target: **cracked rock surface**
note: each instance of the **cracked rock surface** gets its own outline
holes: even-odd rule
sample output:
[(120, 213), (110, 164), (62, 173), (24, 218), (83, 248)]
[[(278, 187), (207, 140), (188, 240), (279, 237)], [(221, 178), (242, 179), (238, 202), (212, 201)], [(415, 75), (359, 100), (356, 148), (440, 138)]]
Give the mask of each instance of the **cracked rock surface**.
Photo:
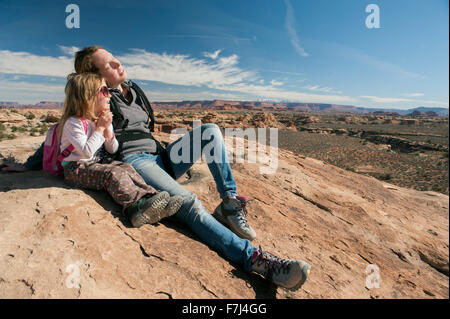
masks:
[[(258, 234), (253, 244), (283, 258), (303, 259), (312, 265), (311, 276), (301, 290), (293, 292), (275, 287), (257, 275), (245, 273), (238, 265), (228, 262), (204, 244), (184, 225), (173, 219), (135, 229), (120, 213), (121, 209), (105, 193), (77, 189), (67, 186), (61, 179), (41, 171), (0, 174), (0, 298), (374, 298), (449, 298), (449, 196), (433, 192), (422, 192), (399, 187), (309, 158), (278, 149), (278, 168), (274, 174), (260, 174), (260, 164), (232, 163), (239, 194), (257, 199), (249, 203), (248, 221)], [(188, 189), (196, 194), (211, 214), (220, 200), (207, 166), (204, 162), (195, 164), (191, 172), (178, 180)], [(0, 142), (0, 152), (5, 156), (10, 153), (22, 162), (41, 141), (34, 137)], [(160, 139), (168, 141), (168, 135), (160, 134)]]

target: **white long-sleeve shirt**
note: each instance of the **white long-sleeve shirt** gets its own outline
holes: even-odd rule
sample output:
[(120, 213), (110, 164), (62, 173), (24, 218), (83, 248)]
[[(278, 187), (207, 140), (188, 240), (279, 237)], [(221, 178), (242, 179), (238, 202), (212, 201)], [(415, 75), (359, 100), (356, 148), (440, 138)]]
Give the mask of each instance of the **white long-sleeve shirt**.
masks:
[[(71, 117), (65, 123), (61, 137), (60, 146), (61, 152), (71, 144), (75, 147), (70, 155), (63, 160), (66, 161), (90, 161), (96, 158), (98, 152), (104, 143), (107, 152), (113, 154), (118, 150), (119, 144), (115, 137), (111, 140), (106, 140), (102, 133), (95, 131), (96, 123), (86, 119), (87, 129), (87, 134), (86, 134), (83, 123), (79, 118)], [(114, 132), (111, 124), (108, 129), (112, 132)]]

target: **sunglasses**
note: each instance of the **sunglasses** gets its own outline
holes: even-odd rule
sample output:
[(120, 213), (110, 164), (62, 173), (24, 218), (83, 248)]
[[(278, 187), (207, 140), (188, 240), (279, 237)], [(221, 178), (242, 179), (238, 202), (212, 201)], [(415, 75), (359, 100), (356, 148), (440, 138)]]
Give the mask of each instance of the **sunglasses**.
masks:
[(100, 94), (101, 92), (104, 97), (108, 97), (109, 95), (109, 91), (107, 86), (105, 85), (101, 87), (99, 91)]

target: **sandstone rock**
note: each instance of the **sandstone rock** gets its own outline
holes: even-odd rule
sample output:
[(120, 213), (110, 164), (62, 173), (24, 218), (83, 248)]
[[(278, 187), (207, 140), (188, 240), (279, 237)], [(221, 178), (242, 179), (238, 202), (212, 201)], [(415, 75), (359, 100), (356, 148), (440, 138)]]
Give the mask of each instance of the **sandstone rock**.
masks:
[[(259, 163), (232, 163), (233, 173), (238, 185), (239, 193), (256, 199), (249, 206), (248, 220), (258, 234), (253, 244), (285, 258), (299, 258), (312, 264), (311, 275), (301, 290), (292, 293), (273, 286), (255, 274), (249, 275), (199, 241), (189, 228), (173, 219), (135, 229), (120, 213), (120, 208), (103, 192), (85, 191), (67, 186), (61, 179), (42, 171), (2, 174), (0, 182), (0, 298), (308, 298), (449, 298), (448, 264), (449, 260), (449, 197), (439, 193), (417, 191), (396, 186), (280, 149), (276, 173), (261, 175)], [(195, 192), (207, 210), (212, 212), (220, 200), (206, 162), (194, 164), (191, 174), (180, 177), (180, 183), (189, 190)], [(43, 137), (29, 138), (0, 142), (0, 154), (8, 148), (23, 161), (32, 151), (28, 146), (39, 145)], [(366, 286), (371, 265), (376, 265), (381, 280), (379, 287)], [(227, 149), (233, 153), (232, 141), (227, 140)], [(168, 134), (158, 134), (159, 139), (168, 140)]]
[(8, 112), (4, 112), (0, 113), (0, 123), (21, 123), (27, 120), (26, 119), (26, 118), (22, 115), (18, 113)]

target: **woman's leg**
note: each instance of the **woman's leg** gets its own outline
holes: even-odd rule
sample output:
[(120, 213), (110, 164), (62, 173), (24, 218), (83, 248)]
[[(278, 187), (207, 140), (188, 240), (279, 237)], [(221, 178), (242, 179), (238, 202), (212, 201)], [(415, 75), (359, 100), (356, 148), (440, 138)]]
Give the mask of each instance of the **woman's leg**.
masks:
[(176, 141), (170, 144), (167, 149), (176, 178), (180, 177), (184, 173), (200, 158), (203, 153), (209, 168), (215, 181), (218, 192), (223, 200), (216, 208), (213, 215), (216, 219), (230, 227), (232, 231), (242, 238), (253, 240), (256, 238), (256, 233), (248, 223), (246, 218), (247, 212), (246, 207), (247, 197), (237, 196), (236, 183), (233, 177), (226, 150), (222, 134), (219, 128), (216, 124), (204, 124), (195, 128)]
[(178, 178), (184, 174), (204, 153), (207, 164), (216, 183), (216, 186), (221, 198), (237, 195), (236, 187), (236, 183), (233, 177), (226, 150), (222, 134), (219, 128), (216, 124), (204, 124), (195, 128), (171, 144), (166, 148), (171, 162), (175, 177)]
[(142, 176), (146, 183), (160, 190), (169, 192), (170, 195), (180, 195), (183, 199), (183, 203), (178, 212), (174, 215), (188, 225), (189, 228), (199, 237), (201, 241), (208, 245), (213, 249), (223, 254), (226, 258), (243, 266), (245, 270), (249, 272), (251, 268), (250, 260), (256, 248), (252, 247), (250, 241), (240, 238), (214, 218), (203, 206), (201, 202), (194, 193), (188, 192), (168, 174), (164, 171), (160, 157), (146, 154), (135, 154), (125, 158), (124, 161), (131, 164), (138, 173)]

